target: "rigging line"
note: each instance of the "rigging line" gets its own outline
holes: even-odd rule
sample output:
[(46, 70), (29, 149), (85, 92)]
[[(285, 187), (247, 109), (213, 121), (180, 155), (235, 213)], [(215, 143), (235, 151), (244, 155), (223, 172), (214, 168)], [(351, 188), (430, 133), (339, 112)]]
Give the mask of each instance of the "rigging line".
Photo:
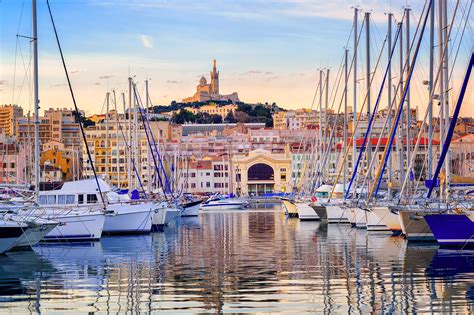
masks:
[[(153, 149), (151, 145), (151, 143), (148, 132), (151, 132), (151, 128), (149, 131), (146, 125), (147, 120), (146, 115), (144, 116), (142, 112), (141, 99), (138, 97), (136, 89), (134, 87), (134, 94), (135, 100), (137, 103), (139, 107), (139, 109), (138, 109), (140, 113), (141, 119), (145, 133), (147, 140), (148, 146), (152, 156), (155, 169), (157, 175), (160, 183), (162, 187), (164, 187), (162, 181), (159, 171), (158, 165), (154, 154), (153, 153)], [(163, 192), (166, 199), (166, 193), (164, 189), (163, 188)]]
[(53, 28), (55, 35), (56, 40), (60, 54), (63, 66), (67, 80), (72, 99), (75, 109), (76, 113), (76, 117), (79, 123), (80, 128), (82, 136), (86, 149), (87, 154), (91, 168), (92, 169), (99, 193), (103, 205), (104, 211), (106, 208), (105, 200), (104, 198), (97, 175), (97, 174), (87, 141), (86, 135), (84, 129), (82, 122), (80, 119), (80, 115), (78, 107), (75, 98), (71, 83), (65, 61), (59, 39), (57, 31), (49, 2), (49, 0), (46, 0), (47, 5)]
[[(407, 56), (404, 68), (410, 69), (407, 76), (403, 92), (399, 105), (397, 109), (397, 113), (395, 121), (391, 128), (390, 139), (389, 143), (385, 147), (383, 155), (383, 162), (379, 166), (375, 178), (377, 179), (372, 186), (367, 197), (367, 202), (369, 202), (375, 191), (376, 195), (380, 186), (387, 162), (388, 158), (389, 157), (394, 139), (395, 133), (397, 129), (400, 118), (403, 112), (403, 107), (407, 94), (417, 60), (419, 50), (432, 4), (433, 0), (427, 0), (425, 3), (426, 11), (424, 7), (421, 17), (425, 11), (425, 16), (420, 30), (419, 28), (422, 21), (420, 19), (417, 26), (417, 30), (410, 46), (409, 53)], [(417, 36), (418, 31), (420, 31), (418, 37), (413, 57), (411, 63), (409, 57)], [(408, 171), (406, 175), (410, 175)]]
[[(472, 8), (472, 3), (473, 5), (474, 1), (471, 1), (469, 6), (468, 11), (466, 15), (466, 21), (462, 30), (461, 37), (459, 41), (458, 47), (455, 54), (455, 57), (450, 68), (451, 69), (449, 77), (449, 81), (450, 79), (451, 81), (454, 70), (454, 67), (456, 63), (461, 45), (463, 39), (467, 24), (469, 20), (470, 13)], [(465, 13), (465, 8), (464, 11)]]
[[(367, 130), (361, 147), (359, 153), (353, 174), (345, 193), (345, 199), (347, 199), (351, 188), (354, 181), (357, 177), (357, 170), (362, 156), (364, 152), (366, 147), (367, 141), (371, 142), (371, 136), (372, 126), (380, 101), (382, 94), (384, 90), (385, 83), (389, 70), (391, 66), (392, 60), (396, 45), (393, 45), (392, 49), (391, 49), (389, 61), (387, 66), (385, 72), (379, 92), (370, 118), (369, 118)], [(400, 24), (395, 35), (394, 42), (396, 43), (398, 39), (400, 32), (401, 32), (402, 24)], [(367, 168), (367, 173), (370, 172), (370, 167)], [(387, 114), (390, 115), (390, 112)], [(372, 77), (375, 75), (374, 73)]]
[[(147, 118), (147, 115), (145, 115), (145, 118), (148, 123), (148, 127), (150, 132), (155, 151), (158, 157), (158, 161), (163, 172), (163, 174), (165, 178), (166, 189), (168, 189), (168, 193), (172, 195), (172, 192), (168, 177), (160, 154), (158, 149), (156, 145), (156, 142)], [(143, 103), (139, 94), (137, 95), (136, 95), (139, 108), (139, 110), (142, 116), (141, 110), (142, 112)], [(159, 174), (159, 172), (158, 168), (156, 168), (157, 174), (158, 177), (166, 199), (166, 194), (165, 187), (162, 182), (161, 177)], [(143, 115), (142, 118), (143, 120)], [(153, 154), (151, 155), (154, 156)], [(136, 90), (135, 93), (136, 94)], [(153, 149), (152, 152), (153, 153)]]
[[(433, 107), (433, 103), (435, 92), (434, 88), (430, 92), (430, 96), (427, 108), (424, 118), (420, 127), (420, 130), (418, 134), (417, 141), (414, 151), (417, 151), (419, 146), (420, 141), (423, 129), (425, 128), (426, 118), (427, 120), (429, 110), (432, 105)], [(441, 70), (444, 65), (440, 64), (436, 72), (435, 79), (434, 83), (432, 85), (433, 87), (437, 86), (440, 76)], [(407, 172), (402, 186), (401, 193), (403, 193), (407, 182), (409, 177), (409, 172)], [(445, 58), (447, 47), (445, 44), (442, 52), (441, 61)], [(457, 1), (457, 4), (453, 13), (453, 21), (456, 16), (458, 8), (459, 1)], [(414, 162), (414, 156), (412, 156), (407, 170), (411, 169)], [(450, 38), (453, 27), (452, 22), (448, 31), (447, 37)], [(401, 198), (400, 196), (398, 202), (400, 202)], [(435, 127), (432, 131), (434, 132)], [(429, 1), (435, 1), (431, 0)], [(399, 195), (402, 196), (402, 194)]]
[(12, 97), (12, 105), (14, 104), (15, 94), (16, 77), (17, 59), (17, 54), (19, 43), (19, 33), (23, 15), (25, 0), (23, 0), (18, 24), (17, 29), (16, 44), (15, 49), (14, 68), (13, 78)]

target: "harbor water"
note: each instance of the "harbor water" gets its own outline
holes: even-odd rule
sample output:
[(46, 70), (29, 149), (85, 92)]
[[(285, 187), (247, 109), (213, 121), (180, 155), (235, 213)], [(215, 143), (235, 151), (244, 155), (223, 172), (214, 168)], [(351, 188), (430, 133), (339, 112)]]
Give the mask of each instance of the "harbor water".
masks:
[(388, 233), (357, 230), (347, 225), (331, 225), (286, 218), (278, 205), (263, 205), (249, 209), (237, 211), (205, 212), (194, 218), (182, 218), (163, 231), (147, 235), (104, 237), (98, 242), (83, 244), (52, 244), (37, 246), (31, 250), (10, 252), (0, 257), (0, 314), (124, 314), (141, 313), (184, 314), (204, 313), (369, 314), (443, 313), (466, 314), (474, 312), (474, 252), (438, 249), (436, 244), (409, 244), (402, 237), (391, 237)]

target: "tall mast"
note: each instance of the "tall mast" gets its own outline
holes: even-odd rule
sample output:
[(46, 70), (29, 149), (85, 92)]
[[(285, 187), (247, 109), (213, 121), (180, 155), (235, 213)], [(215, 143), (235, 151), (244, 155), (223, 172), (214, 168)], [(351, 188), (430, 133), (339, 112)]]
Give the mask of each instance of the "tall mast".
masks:
[[(328, 136), (328, 106), (329, 86), (329, 78), (330, 70), (326, 68), (326, 76), (325, 103), (325, 124), (324, 141), (326, 149), (325, 155), (327, 156), (330, 152), (330, 147), (331, 149), (330, 143), (326, 143), (330, 140)], [(324, 175), (327, 175), (329, 167), (329, 163), (325, 163), (325, 167), (326, 171), (324, 172), (323, 173), (323, 180), (325, 177)]]
[[(434, 22), (435, 14), (435, 0), (430, 0), (432, 3), (432, 7), (430, 13), (430, 41), (429, 64), (429, 87), (430, 95), (433, 94), (434, 64), (434, 36), (435, 20)], [(432, 145), (433, 139), (433, 122), (432, 124), (433, 116), (433, 102), (430, 97), (431, 102), (428, 106), (429, 110), (428, 117), (428, 159), (427, 178), (432, 178), (433, 158), (433, 149)]]
[(354, 46), (353, 69), (353, 121), (352, 132), (353, 144), (352, 142), (353, 147), (352, 160), (353, 172), (355, 172), (356, 164), (356, 160), (357, 150), (356, 146), (355, 127), (357, 123), (357, 60), (358, 38), (358, 8), (354, 8)]
[[(131, 145), (129, 141), (124, 141), (128, 144), (125, 145), (128, 146), (128, 150), (126, 150), (127, 164), (127, 175), (128, 185), (128, 189), (131, 189), (132, 178), (131, 177), (131, 149), (130, 145)], [(125, 127), (127, 122), (127, 120), (126, 122), (127, 116), (127, 112), (125, 98), (125, 93), (122, 93), (123, 104), (124, 114), (124, 119)], [(131, 83), (131, 78), (129, 78), (129, 83)], [(131, 133), (130, 128), (127, 133)], [(130, 118), (130, 112), (128, 116), (129, 120)]]
[[(148, 180), (148, 191), (151, 192), (151, 183), (152, 185), (151, 176), (151, 169), (150, 164), (151, 166), (150, 160), (151, 162), (150, 149), (148, 145), (147, 148), (147, 160)], [(148, 115), (149, 111), (149, 97), (148, 84), (148, 80), (145, 80), (146, 98), (146, 110), (147, 108), (145, 115)], [(149, 121), (148, 119), (147, 117), (147, 121)]]
[(134, 163), (137, 170), (137, 174), (135, 174), (135, 188), (139, 188), (139, 178), (141, 175), (141, 162), (139, 157), (140, 149), (140, 145), (138, 135), (139, 126), (138, 125), (138, 101), (136, 96), (137, 92), (136, 89), (136, 85), (137, 84), (133, 83), (133, 106), (134, 124), (133, 122), (134, 134), (133, 138), (134, 140), (133, 144), (134, 154)]
[(116, 157), (117, 177), (117, 187), (121, 188), (121, 184), (120, 163), (120, 156), (121, 158), (120, 152), (120, 148), (123, 147), (119, 145), (120, 138), (118, 132), (119, 134), (119, 116), (117, 108), (116, 95), (115, 90), (113, 90), (114, 103), (115, 107), (114, 106), (115, 112), (115, 126), (116, 152)]
[(32, 0), (32, 28), (33, 60), (33, 71), (34, 93), (34, 103), (35, 117), (34, 121), (35, 129), (35, 156), (34, 160), (35, 162), (34, 166), (35, 178), (35, 196), (36, 202), (38, 202), (39, 196), (40, 172), (40, 152), (39, 129), (39, 95), (38, 72), (38, 49), (37, 26), (37, 15), (36, 0)]
[[(347, 148), (348, 135), (347, 131), (348, 117), (347, 115), (348, 107), (347, 89), (348, 85), (348, 49), (345, 49), (344, 62), (344, 70), (345, 74), (344, 77), (345, 81), (344, 94), (344, 116), (343, 137), (344, 137), (343, 144), (343, 152), (346, 152)], [(346, 159), (344, 159), (343, 162), (344, 163), (343, 168), (343, 190), (345, 193), (346, 189), (347, 172), (346, 169)]]
[[(323, 88), (323, 71), (319, 69), (319, 76), (320, 74), (319, 83), (320, 92), (319, 95), (319, 146), (319, 158), (318, 156), (319, 162), (319, 166), (318, 168), (320, 173), (322, 172), (322, 163), (323, 149), (323, 145), (322, 138), (323, 140), (322, 129), (322, 114), (323, 106), (322, 102)], [(321, 174), (316, 174), (318, 175), (318, 180), (321, 181), (319, 175)]]
[[(398, 128), (399, 133), (398, 136), (398, 141), (397, 141), (399, 148), (398, 160), (399, 164), (399, 183), (401, 189), (402, 182), (405, 176), (404, 173), (404, 148), (403, 141), (404, 137), (403, 132), (403, 114), (400, 116), (399, 125), (402, 128)], [(400, 71), (399, 78), (399, 84), (400, 100), (403, 96), (403, 68), (404, 63), (403, 56), (403, 35), (401, 22), (399, 25), (400, 29), (399, 38), (399, 48), (400, 66), (399, 73)]]
[[(392, 15), (391, 11), (388, 15), (388, 31), (387, 35), (388, 49), (388, 71), (387, 76), (388, 84), (387, 95), (388, 99), (387, 108), (388, 109), (387, 114), (388, 125), (391, 126), (391, 114), (392, 116), (391, 110), (392, 92), (391, 94), (392, 88), (391, 62), (392, 42)], [(390, 157), (388, 161), (388, 183), (389, 181), (388, 190), (388, 195), (391, 196), (392, 194), (392, 158)]]
[[(370, 13), (366, 11), (365, 15), (366, 31), (366, 59), (367, 69), (366, 78), (367, 100), (367, 122), (371, 114), (371, 86), (370, 88), (371, 82), (370, 77), (371, 73), (370, 56)], [(367, 145), (367, 166), (371, 159), (371, 138), (369, 134)], [(371, 170), (369, 167), (367, 170), (367, 176), (370, 183), (371, 177)]]
[[(444, 56), (444, 77), (445, 75), (444, 84), (444, 90), (445, 118), (445, 131), (447, 132), (449, 128), (450, 122), (450, 117), (449, 94), (449, 69), (448, 48), (449, 44), (448, 33), (447, 7), (447, 0), (443, 0), (443, 29), (444, 47), (443, 47), (445, 51)], [(449, 200), (450, 181), (451, 175), (451, 163), (450, 150), (448, 150), (446, 155), (445, 170), (446, 174), (445, 178), (446, 200)]]
[[(410, 85), (408, 85), (407, 88), (406, 103), (407, 101), (406, 128), (406, 143), (407, 141), (406, 150), (406, 160), (409, 164), (411, 160), (410, 154), (411, 148), (411, 138), (410, 133), (411, 123), (411, 118), (410, 95)], [(410, 8), (405, 8), (406, 22), (406, 58), (409, 62), (410, 58)], [(408, 68), (410, 67), (406, 67), (406, 76), (408, 81), (409, 72), (412, 70)], [(410, 181), (408, 181), (408, 189), (410, 186)], [(406, 192), (410, 192), (409, 188)], [(406, 170), (409, 171), (411, 170)]]
[(108, 91), (106, 94), (106, 142), (105, 140), (106, 149), (105, 147), (106, 153), (106, 163), (105, 168), (106, 172), (106, 176), (110, 176), (109, 171), (109, 108), (110, 94)]
[[(439, 125), (440, 133), (439, 131), (440, 147), (440, 152), (442, 151), (444, 144), (445, 133), (444, 112), (444, 93), (445, 89), (444, 80), (443, 54), (443, 45), (444, 47), (443, 38), (443, 0), (439, 0), (438, 30), (438, 54), (440, 71), (439, 80)], [(444, 193), (443, 188), (440, 185), (440, 198), (443, 199)]]

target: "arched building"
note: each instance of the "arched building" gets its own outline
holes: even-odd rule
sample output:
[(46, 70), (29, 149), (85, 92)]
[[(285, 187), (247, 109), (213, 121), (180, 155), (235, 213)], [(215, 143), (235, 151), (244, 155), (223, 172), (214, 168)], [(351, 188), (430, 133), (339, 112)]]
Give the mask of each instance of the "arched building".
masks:
[(291, 182), (291, 155), (288, 149), (283, 153), (272, 153), (263, 149), (256, 149), (244, 155), (238, 155), (233, 157), (232, 162), (233, 173), (235, 178), (233, 190), (236, 195), (261, 195), (265, 193), (280, 192), (290, 192), (292, 187)]

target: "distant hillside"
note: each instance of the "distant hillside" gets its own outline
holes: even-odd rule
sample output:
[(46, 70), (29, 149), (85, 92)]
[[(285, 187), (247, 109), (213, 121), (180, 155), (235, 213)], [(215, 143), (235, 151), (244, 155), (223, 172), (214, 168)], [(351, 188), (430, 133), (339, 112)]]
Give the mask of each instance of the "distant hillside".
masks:
[(215, 123), (230, 122), (228, 123), (240, 122), (244, 123), (251, 122), (264, 122), (268, 128), (273, 126), (272, 113), (280, 111), (285, 111), (274, 103), (272, 104), (264, 103), (266, 104), (249, 104), (241, 102), (236, 103), (238, 109), (233, 113), (229, 113), (226, 117), (222, 117), (219, 115), (212, 115), (205, 113), (199, 113), (195, 114), (184, 109), (190, 107), (198, 109), (202, 106), (212, 104), (219, 106), (229, 105), (233, 103), (229, 101), (212, 101), (206, 102), (180, 103), (173, 101), (169, 106), (157, 105), (153, 106), (153, 113), (163, 113), (173, 111), (179, 111), (170, 119), (174, 122), (180, 124), (187, 122), (194, 123)]

